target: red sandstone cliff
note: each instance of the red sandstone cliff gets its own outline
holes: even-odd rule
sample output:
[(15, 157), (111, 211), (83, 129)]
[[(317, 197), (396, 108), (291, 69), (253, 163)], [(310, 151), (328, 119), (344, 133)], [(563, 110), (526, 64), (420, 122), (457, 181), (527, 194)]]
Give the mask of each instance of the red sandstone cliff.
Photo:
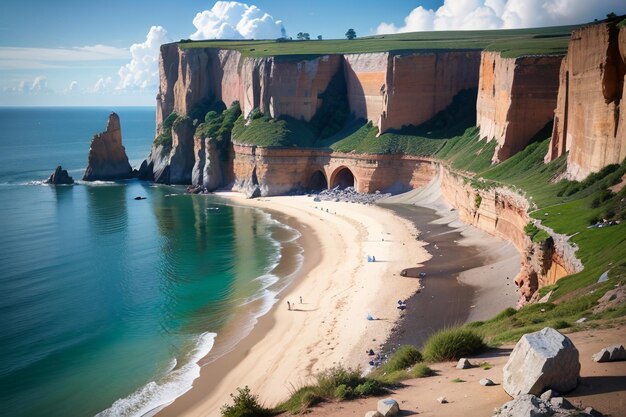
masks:
[(546, 158), (546, 163), (569, 151), (567, 173), (570, 178), (579, 180), (609, 164), (620, 163), (626, 156), (626, 117), (621, 101), (624, 94), (626, 70), (626, 28), (618, 29), (614, 23), (601, 23), (584, 27), (574, 31), (569, 44), (567, 57), (560, 69), (560, 82), (553, 134), (550, 148)]
[(89, 181), (127, 179), (132, 177), (133, 173), (126, 154), (122, 141), (121, 129), (119, 116), (115, 113), (111, 113), (108, 119), (107, 126), (105, 131), (97, 134), (92, 138), (88, 156), (88, 164), (82, 180)]
[(442, 197), (458, 211), (459, 217), (463, 222), (474, 226), (495, 236), (500, 237), (513, 243), (521, 255), (521, 270), (515, 280), (520, 290), (520, 305), (528, 302), (539, 288), (553, 284), (561, 278), (582, 270), (582, 265), (575, 255), (576, 248), (571, 246), (566, 236), (560, 235), (538, 223), (533, 221), (538, 226), (545, 230), (551, 237), (545, 242), (535, 243), (526, 235), (524, 228), (531, 220), (528, 214), (529, 202), (522, 196), (504, 187), (481, 190), (474, 189), (463, 176), (450, 172), (448, 168), (440, 167)]
[(553, 117), (559, 81), (559, 69), (562, 56), (530, 56), (515, 58), (502, 58), (498, 52), (483, 52), (481, 57), (479, 87), (477, 103), (477, 124), (480, 128), (480, 137), (489, 140), (495, 139), (497, 144), (493, 159), (494, 163), (503, 161), (523, 149), (529, 142)]

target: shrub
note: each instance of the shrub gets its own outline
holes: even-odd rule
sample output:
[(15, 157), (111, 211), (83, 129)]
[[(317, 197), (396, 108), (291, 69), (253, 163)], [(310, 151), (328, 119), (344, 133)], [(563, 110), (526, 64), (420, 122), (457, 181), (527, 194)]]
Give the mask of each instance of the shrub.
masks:
[(371, 396), (380, 394), (383, 390), (379, 382), (375, 380), (367, 380), (355, 387), (354, 391), (354, 395), (363, 397), (367, 396)]
[(317, 381), (318, 395), (329, 398), (334, 397), (335, 391), (340, 385), (344, 385), (347, 387), (353, 388), (365, 381), (363, 377), (362, 379), (360, 370), (347, 369), (339, 366), (338, 367), (334, 367), (319, 373), (316, 377)]
[(353, 395), (352, 388), (349, 387), (344, 384), (341, 384), (336, 388), (334, 393), (334, 397), (339, 400), (343, 400), (351, 398)]
[(392, 372), (406, 369), (418, 362), (422, 361), (422, 355), (416, 347), (409, 345), (404, 345), (397, 349), (391, 356), (386, 363), (381, 366), (381, 371), (389, 373)]
[(290, 398), (276, 407), (276, 411), (287, 411), (293, 413), (302, 413), (308, 408), (319, 403), (324, 399), (316, 393), (316, 388), (311, 386), (305, 386), (292, 393)]
[(245, 386), (244, 388), (237, 388), (237, 395), (231, 394), (233, 405), (224, 405), (220, 411), (222, 416), (227, 417), (259, 417), (270, 416), (274, 414), (270, 410), (263, 407), (259, 404), (257, 396), (251, 394), (249, 387)]
[(457, 360), (462, 357), (471, 355), (479, 352), (486, 347), (483, 338), (473, 330), (457, 327), (440, 330), (429, 337), (425, 344), (424, 351), (424, 358), (429, 361), (436, 362), (450, 360)]
[(422, 378), (431, 376), (435, 375), (435, 372), (430, 368), (426, 365), (422, 363), (417, 363), (414, 367), (411, 372), (412, 376), (418, 378)]
[(476, 193), (474, 201), (475, 207), (477, 210), (480, 206), (482, 202), (482, 198), (480, 194)]
[(539, 231), (538, 227), (534, 224), (535, 223), (530, 222), (525, 225), (524, 230), (525, 234), (531, 238), (532, 239)]

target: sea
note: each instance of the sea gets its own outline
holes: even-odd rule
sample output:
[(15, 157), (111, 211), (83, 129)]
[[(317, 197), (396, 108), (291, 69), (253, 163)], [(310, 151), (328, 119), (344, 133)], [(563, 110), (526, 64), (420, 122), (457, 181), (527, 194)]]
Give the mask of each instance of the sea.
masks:
[[(105, 130), (108, 113), (115, 111), (120, 115), (123, 140), (131, 165), (136, 169), (149, 152), (155, 129), (155, 109), (150, 107), (90, 108), (6, 108), (0, 108), (0, 359), (0, 413), (4, 416), (135, 416), (148, 415), (190, 389), (200, 371), (199, 360), (207, 355), (215, 345), (233, 346), (251, 330), (256, 320), (268, 311), (301, 266), (302, 250), (297, 244), (298, 232), (284, 223), (278, 215), (235, 204), (215, 196), (185, 194), (185, 188), (132, 180), (117, 182), (82, 182), (91, 138), (95, 133)], [(53, 186), (42, 183), (59, 164), (78, 182), (71, 186)], [(230, 340), (220, 340), (221, 330), (233, 323), (245, 323), (238, 332), (227, 331)], [(281, 266), (287, 253), (291, 258), (289, 267)]]

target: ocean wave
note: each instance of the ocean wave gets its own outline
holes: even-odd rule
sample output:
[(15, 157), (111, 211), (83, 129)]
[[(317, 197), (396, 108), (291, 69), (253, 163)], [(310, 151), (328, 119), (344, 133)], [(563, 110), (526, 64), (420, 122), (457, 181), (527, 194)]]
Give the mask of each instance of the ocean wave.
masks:
[(127, 397), (114, 402), (111, 407), (97, 414), (96, 417), (106, 417), (121, 416), (128, 417), (153, 415), (163, 407), (176, 399), (192, 388), (193, 381), (199, 377), (201, 368), (198, 361), (208, 354), (213, 347), (215, 341), (216, 333), (205, 333), (199, 336), (195, 347), (182, 366), (176, 368), (176, 360), (174, 360), (172, 369), (161, 378), (156, 381), (151, 381)]

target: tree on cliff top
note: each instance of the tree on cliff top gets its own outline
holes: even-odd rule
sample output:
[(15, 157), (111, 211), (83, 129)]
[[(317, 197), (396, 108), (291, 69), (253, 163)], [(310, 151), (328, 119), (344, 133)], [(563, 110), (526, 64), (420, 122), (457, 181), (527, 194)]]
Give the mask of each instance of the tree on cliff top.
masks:
[(310, 34), (308, 33), (299, 32), (297, 35), (297, 39), (300, 40), (310, 40)]
[(352, 40), (356, 38), (357, 36), (355, 30), (351, 28), (352, 29), (348, 29), (348, 30), (345, 34), (346, 38), (350, 40)]

